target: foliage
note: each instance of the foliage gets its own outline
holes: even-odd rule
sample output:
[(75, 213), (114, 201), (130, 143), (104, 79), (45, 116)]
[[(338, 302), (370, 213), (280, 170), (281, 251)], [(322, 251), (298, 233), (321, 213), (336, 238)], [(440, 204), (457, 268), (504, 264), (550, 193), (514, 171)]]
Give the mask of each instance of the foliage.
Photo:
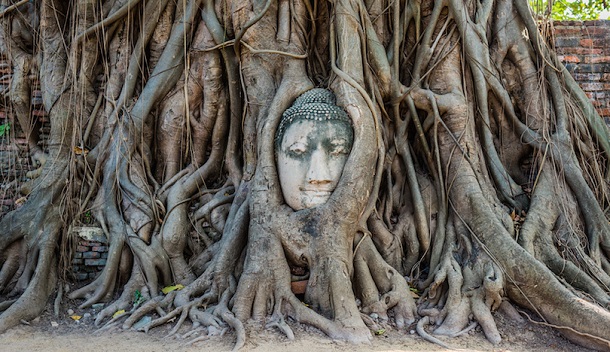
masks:
[(530, 4), (536, 14), (546, 17), (550, 14), (553, 20), (594, 20), (599, 19), (602, 12), (610, 9), (607, 0), (557, 0), (553, 1), (541, 0), (530, 0)]
[(10, 129), (10, 123), (6, 122), (8, 123), (1, 124), (0, 127), (0, 137), (1, 137), (8, 133)]

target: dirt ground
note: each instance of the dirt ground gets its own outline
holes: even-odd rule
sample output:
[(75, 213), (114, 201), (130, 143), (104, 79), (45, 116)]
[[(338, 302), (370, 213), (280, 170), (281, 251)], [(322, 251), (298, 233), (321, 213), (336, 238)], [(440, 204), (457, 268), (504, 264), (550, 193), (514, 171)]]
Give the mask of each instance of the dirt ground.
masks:
[[(282, 352), (287, 351), (385, 351), (389, 352), (404, 351), (511, 351), (516, 352), (543, 351), (582, 352), (591, 350), (575, 345), (565, 339), (555, 330), (548, 327), (530, 322), (516, 322), (496, 312), (496, 319), (503, 341), (497, 346), (491, 345), (485, 338), (482, 332), (477, 328), (464, 335), (454, 338), (439, 338), (453, 349), (449, 350), (424, 340), (411, 330), (399, 331), (389, 329), (384, 333), (375, 337), (371, 345), (353, 345), (345, 343), (334, 342), (317, 330), (295, 323), (290, 324), (295, 334), (295, 339), (291, 342), (277, 330), (253, 326), (247, 326), (248, 335), (246, 344), (242, 351)], [(174, 325), (170, 324), (153, 329), (147, 333), (135, 331), (121, 331), (116, 327), (97, 332), (93, 324), (95, 311), (91, 309), (80, 311), (76, 308), (62, 307), (66, 311), (55, 317), (49, 310), (43, 316), (0, 335), (0, 351), (28, 351), (71, 352), (80, 351), (93, 352), (114, 351), (147, 352), (202, 351), (230, 351), (235, 341), (235, 335), (229, 332), (221, 336), (207, 337), (193, 344), (187, 344), (199, 335), (194, 335), (188, 338), (176, 337), (165, 337)], [(78, 323), (68, 316), (67, 309), (73, 309), (72, 315), (84, 315)], [(190, 324), (185, 324), (177, 335), (184, 336), (190, 329)]]

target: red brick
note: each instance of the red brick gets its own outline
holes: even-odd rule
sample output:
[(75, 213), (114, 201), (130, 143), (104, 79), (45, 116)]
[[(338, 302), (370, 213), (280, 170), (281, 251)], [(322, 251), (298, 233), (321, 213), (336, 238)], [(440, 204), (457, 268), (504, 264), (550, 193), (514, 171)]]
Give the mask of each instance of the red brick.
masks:
[(601, 81), (610, 81), (610, 73), (604, 73), (601, 78)]
[(593, 46), (593, 39), (590, 38), (580, 39), (580, 45), (584, 47), (589, 47)]
[(598, 112), (600, 116), (605, 117), (610, 117), (610, 108), (601, 108), (603, 109), (598, 109)]
[(579, 57), (574, 55), (562, 55), (558, 57), (560, 61), (565, 62), (576, 63), (580, 63), (581, 61)]
[(598, 36), (610, 35), (610, 28), (606, 27), (600, 27), (596, 26), (594, 27), (590, 27), (586, 29), (586, 33), (591, 35), (594, 36)]
[(79, 252), (85, 252), (89, 251), (89, 247), (87, 246), (79, 245), (78, 247), (77, 245), (76, 251)]
[(602, 55), (603, 53), (603, 49), (595, 48), (591, 48), (576, 47), (572, 48), (564, 48), (565, 51), (570, 53), (574, 55)]
[(554, 33), (556, 37), (571, 37), (577, 35), (582, 35), (582, 30), (580, 27), (564, 26), (555, 26), (554, 29)]
[(610, 63), (610, 56), (589, 56), (585, 57), (585, 63), (594, 63), (592, 64), (599, 63)]

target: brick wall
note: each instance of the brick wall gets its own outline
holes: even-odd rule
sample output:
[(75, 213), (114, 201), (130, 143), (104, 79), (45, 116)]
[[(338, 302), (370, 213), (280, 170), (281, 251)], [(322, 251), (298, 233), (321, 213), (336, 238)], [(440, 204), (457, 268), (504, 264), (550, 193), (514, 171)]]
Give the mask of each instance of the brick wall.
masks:
[(556, 51), (574, 78), (592, 101), (598, 112), (610, 124), (610, 20), (598, 20), (596, 21), (554, 21), (554, 31)]
[(107, 261), (108, 251), (107, 241), (99, 227), (94, 227), (83, 226), (73, 228), (72, 231), (78, 240), (71, 264), (72, 264), (72, 273), (75, 280), (82, 281), (95, 278), (104, 267)]
[[(16, 204), (21, 196), (19, 190), (22, 184), (27, 181), (26, 173), (33, 169), (28, 150), (28, 143), (23, 132), (10, 108), (10, 106), (2, 93), (8, 92), (12, 75), (11, 68), (5, 57), (0, 56), (0, 125), (9, 124), (10, 128), (9, 131), (0, 137), (0, 217), (15, 208)], [(46, 112), (43, 110), (41, 92), (37, 82), (33, 82), (32, 107), (32, 116), (43, 124), (40, 136), (43, 142), (45, 141), (50, 129)], [(46, 146), (41, 145), (42, 149)]]

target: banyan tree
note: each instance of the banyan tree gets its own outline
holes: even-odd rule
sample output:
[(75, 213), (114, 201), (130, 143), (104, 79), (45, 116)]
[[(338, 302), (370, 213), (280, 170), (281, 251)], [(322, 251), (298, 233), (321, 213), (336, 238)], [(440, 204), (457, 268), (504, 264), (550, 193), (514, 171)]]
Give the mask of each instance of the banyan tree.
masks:
[[(515, 313), (515, 305), (528, 310), (579, 344), (609, 351), (610, 311), (609, 134), (606, 126), (541, 34), (526, 0), (157, 0), (2, 1), (0, 50), (12, 66), (12, 80), (4, 98), (28, 138), (30, 157), (36, 168), (21, 189), (26, 202), (0, 219), (0, 332), (38, 316), (62, 288), (69, 262), (74, 227), (89, 213), (110, 243), (107, 264), (95, 281), (65, 294), (85, 307), (106, 302), (95, 323), (106, 323), (119, 310), (128, 313), (117, 318), (127, 329), (146, 314), (156, 314), (147, 329), (176, 319), (175, 328), (228, 326), (235, 331), (237, 349), (245, 343), (245, 322), (254, 319), (293, 337), (287, 318), (318, 328), (333, 339), (367, 343), (376, 324), (416, 330), (431, 341), (434, 335), (454, 335), (476, 322), (493, 344), (501, 340), (493, 315), (497, 309)], [(39, 83), (51, 130), (42, 144), (31, 98), (34, 81)], [(307, 280), (303, 296), (292, 293), (291, 280)], [(179, 284), (185, 288), (163, 295), (161, 288)], [(143, 298), (134, 303), (136, 291)]]

